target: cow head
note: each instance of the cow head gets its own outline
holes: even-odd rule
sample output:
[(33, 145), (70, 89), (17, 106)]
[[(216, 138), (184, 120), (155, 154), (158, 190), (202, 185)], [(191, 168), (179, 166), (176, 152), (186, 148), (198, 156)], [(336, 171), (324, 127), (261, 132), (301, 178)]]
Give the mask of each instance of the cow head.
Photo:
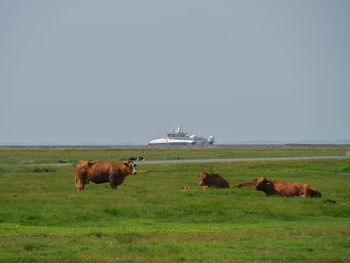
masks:
[(130, 169), (130, 174), (133, 175), (137, 174), (136, 169), (135, 171), (136, 163), (135, 165), (132, 161), (128, 161), (123, 163)]
[(205, 186), (207, 185), (206, 181), (208, 176), (210, 175), (205, 172), (202, 172), (202, 173), (197, 176), (200, 178), (200, 186)]
[(272, 182), (263, 176), (260, 177), (260, 178), (256, 180), (252, 180), (256, 182), (255, 183), (253, 182), (254, 186), (255, 186), (255, 190), (261, 191), (265, 190), (271, 186), (272, 186)]

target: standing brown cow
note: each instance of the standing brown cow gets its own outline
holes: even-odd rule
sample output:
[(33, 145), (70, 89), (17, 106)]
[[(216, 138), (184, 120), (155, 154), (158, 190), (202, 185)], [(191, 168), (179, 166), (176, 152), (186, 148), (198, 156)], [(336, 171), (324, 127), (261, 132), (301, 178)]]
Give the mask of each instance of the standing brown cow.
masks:
[[(122, 162), (114, 162), (92, 161), (79, 161), (76, 167), (75, 184), (78, 190), (84, 190), (84, 185), (89, 183), (91, 181), (97, 184), (108, 182), (110, 182), (110, 184), (113, 189), (117, 188), (117, 186), (122, 184), (124, 180), (127, 175), (132, 175), (136, 174), (135, 165), (132, 161)], [(79, 183), (77, 182), (79, 177)]]
[(312, 187), (307, 184), (303, 184), (294, 182), (287, 182), (272, 180), (268, 180), (263, 176), (257, 180), (255, 187), (256, 190), (264, 192), (266, 196), (275, 195), (280, 195), (290, 197), (290, 196), (313, 197), (321, 197), (321, 193), (316, 189)]
[(241, 183), (233, 185), (232, 188), (236, 188), (247, 187), (254, 187), (257, 181), (257, 179), (254, 179), (249, 182)]
[(201, 187), (205, 186), (219, 188), (228, 188), (230, 187), (228, 182), (223, 178), (219, 175), (214, 173), (210, 173), (203, 172), (197, 176), (201, 179), (200, 181), (200, 185)]

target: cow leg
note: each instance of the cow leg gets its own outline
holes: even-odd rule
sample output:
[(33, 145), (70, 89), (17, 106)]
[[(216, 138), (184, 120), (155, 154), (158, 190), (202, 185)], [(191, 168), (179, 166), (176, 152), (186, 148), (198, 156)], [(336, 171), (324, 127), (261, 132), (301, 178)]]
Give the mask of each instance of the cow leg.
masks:
[(112, 180), (111, 182), (110, 180), (110, 184), (112, 189), (116, 189), (118, 185)]
[(78, 191), (84, 190), (85, 183), (86, 184), (88, 184), (89, 183), (88, 176), (86, 173), (83, 173), (83, 175), (82, 173), (80, 177), (79, 175), (80, 180), (78, 186)]
[(303, 187), (299, 195), (301, 195), (299, 196), (305, 198), (308, 197), (308, 190), (306, 185), (305, 187)]
[(84, 190), (84, 183), (82, 179), (80, 179), (78, 183), (76, 185), (78, 192), (81, 192), (79, 191)]
[(79, 191), (84, 190), (84, 183), (81, 181), (80, 180), (78, 187), (78, 192), (81, 192)]
[(109, 179), (110, 184), (112, 189), (116, 189), (117, 188), (116, 179), (115, 181), (115, 176), (112, 175), (114, 174), (110, 174)]
[[(82, 174), (76, 173), (75, 180), (75, 185), (77, 188), (78, 192), (79, 192), (84, 189), (84, 175)], [(78, 183), (78, 179), (79, 177), (79, 181)]]
[(78, 188), (79, 186), (78, 191), (84, 190), (84, 186), (86, 183), (86, 179), (83, 175), (83, 177), (80, 181), (79, 184)]

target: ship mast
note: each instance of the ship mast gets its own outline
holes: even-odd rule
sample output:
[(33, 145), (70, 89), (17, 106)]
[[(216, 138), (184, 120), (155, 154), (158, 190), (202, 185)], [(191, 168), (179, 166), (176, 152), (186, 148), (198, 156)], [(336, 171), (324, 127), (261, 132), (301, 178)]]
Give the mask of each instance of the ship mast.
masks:
[(181, 119), (179, 127), (176, 129), (176, 132), (179, 133), (182, 131), (182, 121)]

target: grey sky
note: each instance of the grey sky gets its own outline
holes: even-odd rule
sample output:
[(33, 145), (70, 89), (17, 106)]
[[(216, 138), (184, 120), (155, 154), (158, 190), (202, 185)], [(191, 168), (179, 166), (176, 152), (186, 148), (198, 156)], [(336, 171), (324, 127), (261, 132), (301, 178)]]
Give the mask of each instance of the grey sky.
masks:
[(12, 1), (0, 0), (0, 87), (1, 91), (0, 118), (0, 143), (55, 143), (76, 144), (89, 142), (118, 144), (127, 143), (146, 144), (149, 140), (162, 136), (182, 120), (186, 131), (203, 136), (215, 135), (217, 142), (260, 140), (289, 141), (307, 139), (320, 139), (333, 140), (350, 138), (350, 1), (331, 1), (161, 1)]

